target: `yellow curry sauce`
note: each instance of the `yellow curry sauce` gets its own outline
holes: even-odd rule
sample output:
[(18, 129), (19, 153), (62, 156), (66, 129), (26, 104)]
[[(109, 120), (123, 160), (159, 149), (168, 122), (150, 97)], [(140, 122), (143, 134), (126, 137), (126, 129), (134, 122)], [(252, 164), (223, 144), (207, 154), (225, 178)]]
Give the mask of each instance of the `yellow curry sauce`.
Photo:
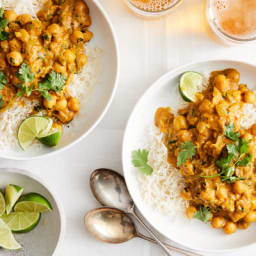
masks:
[(38, 19), (32, 19), (30, 15), (26, 14), (18, 15), (12, 10), (2, 10), (2, 16), (0, 22), (4, 23), (0, 29), (0, 86), (2, 80), (2, 90), (0, 90), (1, 100), (1, 110), (4, 111), (15, 101), (19, 101), (19, 97), (23, 96), (29, 99), (38, 99), (42, 108), (46, 110), (46, 115), (54, 118), (57, 124), (67, 123), (71, 121), (79, 110), (79, 100), (71, 96), (68, 91), (68, 84), (72, 81), (74, 74), (77, 74), (87, 64), (87, 57), (84, 53), (84, 47), (86, 42), (90, 41), (93, 35), (88, 29), (91, 24), (88, 6), (81, 0), (47, 0), (37, 15)]
[[(196, 102), (190, 103), (184, 108), (179, 110), (177, 115), (172, 114), (170, 108), (159, 108), (155, 115), (155, 124), (165, 135), (164, 142), (168, 150), (168, 160), (173, 166), (178, 168), (185, 181), (185, 189), (181, 192), (181, 196), (189, 202), (189, 206), (186, 211), (187, 218), (192, 218), (200, 211), (205, 210), (213, 228), (223, 228), (226, 234), (230, 234), (235, 232), (237, 228), (246, 229), (251, 223), (256, 221), (256, 174), (255, 170), (256, 144), (256, 123), (248, 129), (242, 129), (240, 124), (243, 113), (243, 106), (247, 103), (256, 104), (256, 96), (253, 92), (249, 90), (245, 84), (239, 84), (240, 76), (239, 72), (233, 69), (227, 69), (225, 70), (212, 72), (209, 81), (209, 86), (202, 93), (198, 93)], [(180, 156), (184, 155), (185, 146), (190, 147), (193, 156), (186, 159), (182, 162)]]

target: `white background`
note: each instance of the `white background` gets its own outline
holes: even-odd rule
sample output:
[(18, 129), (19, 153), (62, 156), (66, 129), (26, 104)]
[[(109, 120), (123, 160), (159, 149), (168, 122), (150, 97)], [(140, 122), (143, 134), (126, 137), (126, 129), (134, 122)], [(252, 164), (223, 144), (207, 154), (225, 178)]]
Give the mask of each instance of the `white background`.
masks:
[[(231, 47), (221, 43), (211, 31), (205, 17), (205, 2), (201, 0), (186, 0), (169, 15), (158, 19), (146, 20), (136, 16), (126, 7), (122, 0), (97, 0), (102, 4), (112, 21), (119, 40), (121, 57), (121, 73), (116, 96), (110, 109), (101, 123), (89, 136), (74, 147), (60, 154), (44, 159), (25, 162), (20, 162), (1, 160), (0, 167), (16, 167), (26, 169), (41, 177), (55, 189), (63, 203), (66, 214), (67, 226), (65, 241), (56, 256), (103, 256), (152, 256), (163, 255), (157, 247), (141, 240), (136, 239), (121, 245), (112, 245), (100, 243), (89, 236), (83, 225), (83, 217), (88, 210), (99, 206), (90, 191), (88, 184), (90, 174), (95, 168), (106, 167), (122, 172), (121, 161), (121, 151), (122, 141), (125, 125), (135, 103), (147, 88), (158, 78), (169, 70), (185, 63), (211, 58), (229, 58), (248, 61), (256, 63), (256, 44)], [(241, 252), (235, 255), (251, 255), (256, 252), (256, 248), (246, 252)]]

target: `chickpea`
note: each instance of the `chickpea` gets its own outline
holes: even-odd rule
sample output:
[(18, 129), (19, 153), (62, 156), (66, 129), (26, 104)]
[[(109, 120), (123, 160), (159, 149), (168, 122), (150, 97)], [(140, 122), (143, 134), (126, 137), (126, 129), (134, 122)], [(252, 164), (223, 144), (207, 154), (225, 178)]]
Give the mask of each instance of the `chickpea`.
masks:
[(220, 74), (216, 76), (214, 80), (214, 84), (216, 88), (220, 90), (222, 92), (226, 92), (229, 88), (230, 84), (229, 86), (229, 82), (228, 80), (224, 75)]
[(82, 41), (84, 41), (84, 35), (81, 31), (77, 30), (72, 34), (71, 39), (72, 43), (76, 44)]
[(207, 133), (208, 129), (208, 125), (204, 122), (203, 121), (199, 121), (196, 127), (198, 131), (200, 134), (204, 134)]
[(66, 72), (66, 66), (64, 66), (60, 64), (57, 62), (55, 62), (53, 66), (53, 70), (58, 73), (64, 74), (65, 76)]
[(256, 136), (256, 124), (254, 124), (253, 126), (252, 124), (251, 131), (252, 135)]
[(189, 206), (186, 210), (186, 215), (188, 219), (192, 219), (194, 216), (197, 210), (194, 206)]
[(180, 140), (184, 142), (189, 141), (193, 140), (192, 139), (192, 135), (193, 135), (191, 131), (189, 130), (181, 130), (177, 133), (179, 134), (177, 135)]
[(211, 113), (213, 112), (213, 108), (212, 104), (208, 99), (204, 99), (200, 105), (199, 108), (200, 111), (203, 112)]
[(193, 163), (187, 162), (181, 167), (181, 168), (180, 170), (183, 176), (189, 176), (194, 175), (194, 168), (192, 164)]
[(226, 68), (225, 73), (228, 79), (232, 82), (238, 83), (240, 79), (240, 74), (237, 70), (233, 69), (227, 69)]
[(32, 21), (31, 16), (28, 14), (21, 14), (23, 15), (19, 15), (17, 18), (17, 22), (18, 21), (23, 25), (24, 25)]
[(62, 111), (59, 111), (57, 115), (55, 116), (63, 123), (67, 123), (71, 121), (74, 117), (75, 114), (73, 112), (66, 110)]
[(9, 46), (11, 51), (19, 51), (20, 53), (21, 49), (21, 45), (19, 41), (20, 40), (18, 40), (15, 38), (13, 39), (9, 42)]
[(223, 186), (224, 187), (219, 187), (216, 192), (216, 196), (219, 200), (226, 199), (228, 196), (228, 192), (227, 188)]
[(183, 199), (188, 200), (192, 200), (192, 196), (190, 191), (186, 191), (184, 190), (182, 191), (181, 191), (180, 195)]
[(56, 36), (60, 34), (61, 34), (62, 30), (62, 28), (57, 24), (51, 24), (47, 29), (49, 34), (52, 35)]
[(57, 101), (56, 105), (56, 109), (60, 111), (63, 110), (65, 110), (67, 107), (67, 101), (64, 97), (63, 99)]
[(83, 14), (87, 13), (88, 15), (89, 11), (89, 10), (85, 3), (82, 1), (77, 1), (75, 7), (75, 13), (80, 15)]
[(75, 61), (76, 57), (76, 55), (70, 50), (66, 50), (64, 53), (64, 57), (68, 64), (69, 63), (73, 63)]
[(250, 225), (251, 224), (243, 221), (239, 221), (237, 224), (237, 227), (240, 229), (247, 229)]
[(239, 91), (240, 89), (241, 93), (244, 93), (248, 91), (250, 89), (248, 89), (246, 84), (240, 84), (239, 87)]
[(215, 199), (215, 191), (212, 189), (208, 189), (206, 190), (202, 190), (200, 193), (200, 197), (202, 200), (211, 201)]
[(79, 100), (73, 97), (71, 98), (70, 98), (68, 102), (68, 106), (69, 110), (74, 111), (72, 112), (77, 112), (81, 109), (80, 108)]
[(211, 226), (214, 228), (223, 228), (226, 224), (226, 219), (224, 217), (216, 216), (218, 217), (213, 217), (211, 221)]
[(30, 37), (29, 33), (24, 29), (20, 29), (19, 31), (15, 32), (15, 36), (20, 40), (23, 42), (27, 43), (29, 41)]
[(85, 42), (89, 42), (92, 38), (93, 37), (93, 33), (92, 32), (87, 30), (84, 34), (84, 40)]
[(6, 10), (4, 13), (4, 17), (10, 22), (14, 22), (17, 18), (17, 14), (12, 10)]
[(88, 57), (85, 55), (83, 54), (79, 56), (76, 60), (78, 69), (80, 70), (81, 68), (85, 66), (88, 61)]
[(22, 64), (23, 60), (23, 58), (20, 52), (16, 51), (14, 51), (10, 52), (8, 55), (7, 53), (7, 58), (10, 65), (15, 66), (20, 66)]
[(51, 99), (48, 100), (46, 99), (45, 98), (43, 103), (44, 105), (47, 109), (52, 109), (56, 104), (56, 99), (57, 99), (56, 95), (51, 94), (50, 97), (51, 95)]
[(0, 44), (3, 51), (4, 52), (6, 53), (9, 52), (9, 45), (7, 40), (4, 40), (3, 42), (2, 40)]
[(244, 101), (248, 103), (255, 104), (256, 104), (256, 95), (252, 92), (250, 91), (248, 91), (244, 93)]
[(236, 232), (237, 228), (237, 226), (234, 222), (228, 221), (225, 226), (224, 228), (224, 232), (227, 234), (231, 234), (235, 232)]
[(187, 129), (188, 127), (187, 128), (187, 123), (185, 117), (181, 115), (179, 115), (175, 117), (173, 123), (174, 129), (176, 130)]
[(256, 220), (256, 211), (251, 211), (242, 219), (247, 223), (255, 222)]
[(246, 185), (241, 181), (235, 181), (235, 183), (233, 185), (233, 191), (238, 194), (241, 194), (247, 191)]

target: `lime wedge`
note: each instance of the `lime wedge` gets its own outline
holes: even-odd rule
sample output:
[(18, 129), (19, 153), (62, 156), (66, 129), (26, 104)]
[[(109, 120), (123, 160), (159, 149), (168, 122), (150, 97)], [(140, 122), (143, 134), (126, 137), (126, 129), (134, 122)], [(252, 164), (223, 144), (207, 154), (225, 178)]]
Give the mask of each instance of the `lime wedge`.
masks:
[(36, 212), (14, 212), (7, 215), (5, 215), (0, 218), (8, 225), (8, 226), (11, 230), (12, 231), (18, 233), (23, 233), (31, 231), (32, 229), (36, 227), (40, 220), (41, 214)]
[(41, 137), (42, 137), (48, 134), (51, 128), (53, 123), (52, 119), (44, 117), (36, 116), (31, 116), (33, 117), (29, 117), (23, 121), (20, 125), (18, 129), (18, 139), (20, 146), (23, 150), (26, 150), (32, 143), (36, 138)]
[(186, 101), (189, 102), (195, 102), (196, 98), (195, 97), (198, 92), (202, 91), (202, 90), (204, 86), (204, 80), (205, 80), (203, 75), (199, 73), (190, 71), (182, 74), (181, 78), (180, 76), (179, 91), (180, 93), (182, 98)]
[(1, 219), (0, 220), (0, 247), (1, 247), (8, 250), (16, 250), (21, 248), (20, 244), (16, 241), (12, 233), (7, 224)]
[(51, 133), (44, 137), (38, 138), (39, 141), (43, 144), (49, 147), (53, 147), (58, 145), (56, 144), (58, 144), (61, 137), (61, 132), (58, 130), (54, 130), (56, 131), (52, 131)]
[(6, 209), (6, 213), (9, 214), (11, 211), (13, 207), (16, 202), (20, 197), (23, 191), (23, 188), (19, 186), (12, 184), (10, 184), (6, 187), (5, 192)]
[(35, 193), (28, 193), (30, 194), (23, 195), (19, 200), (15, 206), (14, 209), (15, 212), (46, 212), (51, 210), (52, 208), (51, 204), (50, 203), (46, 198), (39, 194)]
[(3, 194), (0, 190), (0, 216), (1, 216), (5, 213), (6, 207), (5, 199)]

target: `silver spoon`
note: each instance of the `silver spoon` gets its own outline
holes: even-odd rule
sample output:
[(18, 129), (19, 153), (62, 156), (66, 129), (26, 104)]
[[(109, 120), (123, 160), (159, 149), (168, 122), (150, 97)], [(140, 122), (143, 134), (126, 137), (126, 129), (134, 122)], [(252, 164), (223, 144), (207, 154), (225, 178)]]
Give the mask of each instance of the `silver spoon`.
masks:
[[(137, 231), (134, 223), (132, 219), (124, 212), (117, 209), (109, 208), (105, 207), (105, 208), (94, 209), (88, 212), (85, 217), (85, 225), (90, 234), (95, 238), (104, 242), (111, 243), (121, 243), (126, 242), (136, 237), (149, 241), (156, 244), (157, 242), (153, 239), (149, 237), (145, 236)], [(186, 250), (181, 249), (165, 244), (168, 249), (181, 253), (188, 256), (192, 256), (199, 255)]]
[[(146, 230), (155, 240), (169, 256), (170, 256), (170, 251), (166, 246), (149, 227), (146, 226), (141, 218), (137, 214), (135, 210), (135, 205), (129, 193), (123, 176), (112, 170), (103, 168), (95, 170), (91, 175), (90, 184), (91, 190), (97, 200), (104, 206), (108, 206), (108, 207), (120, 209), (126, 213), (132, 214), (135, 218)], [(193, 255), (198, 255), (197, 253)]]

